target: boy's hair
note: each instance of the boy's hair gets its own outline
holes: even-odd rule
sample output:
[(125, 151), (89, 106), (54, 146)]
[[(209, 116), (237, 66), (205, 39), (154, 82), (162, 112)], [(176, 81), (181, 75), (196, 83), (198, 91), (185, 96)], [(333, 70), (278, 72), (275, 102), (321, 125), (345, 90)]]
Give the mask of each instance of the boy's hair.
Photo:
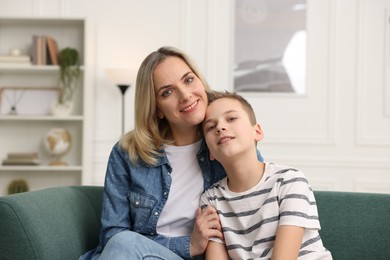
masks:
[(244, 109), (247, 113), (250, 121), (252, 125), (255, 125), (257, 122), (255, 114), (253, 109), (249, 102), (244, 98), (240, 95), (234, 92), (224, 91), (207, 91), (207, 95), (209, 104), (210, 104), (214, 101), (221, 98), (230, 98), (239, 101)]

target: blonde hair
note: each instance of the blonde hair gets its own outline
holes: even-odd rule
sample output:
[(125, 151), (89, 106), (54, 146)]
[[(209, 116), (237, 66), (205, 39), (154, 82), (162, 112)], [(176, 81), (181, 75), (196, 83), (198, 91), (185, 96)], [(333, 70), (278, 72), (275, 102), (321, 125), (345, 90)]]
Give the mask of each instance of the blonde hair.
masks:
[(209, 86), (201, 73), (198, 69), (196, 65), (188, 55), (176, 48), (172, 47), (162, 47), (147, 56), (142, 63), (138, 71), (135, 89), (135, 125), (134, 129), (123, 136), (120, 141), (120, 146), (128, 152), (130, 160), (133, 164), (137, 163), (139, 159), (143, 160), (147, 165), (155, 165), (157, 162), (157, 156), (161, 156), (160, 152), (162, 145), (173, 142), (170, 127), (165, 118), (161, 119), (157, 116), (156, 97), (153, 78), (153, 74), (155, 67), (169, 57), (177, 57), (183, 60), (200, 80), (204, 87), (206, 92), (211, 90)]

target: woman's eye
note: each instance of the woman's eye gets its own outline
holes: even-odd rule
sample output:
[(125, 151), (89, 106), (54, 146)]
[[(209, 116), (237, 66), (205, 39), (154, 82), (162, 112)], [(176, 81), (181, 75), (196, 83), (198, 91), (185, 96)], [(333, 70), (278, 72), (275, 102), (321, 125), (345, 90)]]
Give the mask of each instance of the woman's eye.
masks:
[(166, 97), (170, 95), (170, 93), (171, 95), (173, 91), (168, 89), (166, 90), (164, 90), (161, 95), (161, 96)]
[(192, 83), (194, 79), (194, 77), (190, 76), (192, 77), (187, 77), (185, 80), (186, 83)]

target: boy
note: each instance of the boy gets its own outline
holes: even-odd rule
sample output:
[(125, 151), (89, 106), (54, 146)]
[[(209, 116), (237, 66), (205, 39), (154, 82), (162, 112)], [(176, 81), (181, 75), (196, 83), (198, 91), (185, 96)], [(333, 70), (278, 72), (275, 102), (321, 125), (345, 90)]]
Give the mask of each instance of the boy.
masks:
[(245, 99), (235, 93), (223, 92), (212, 92), (208, 94), (209, 104), (203, 124), (203, 132), (210, 151), (210, 158), (218, 160), (224, 167), (227, 177), (216, 183), (202, 195), (201, 200), (202, 209), (208, 205), (215, 207), (219, 215), (224, 235), (224, 241), (217, 238), (211, 239), (206, 250), (206, 259), (261, 259), (318, 259), (332, 259), (331, 253), (324, 248), (318, 232), (320, 226), (315, 199), (312, 191), (303, 173), (296, 169), (270, 163), (263, 163), (258, 161), (256, 151), (256, 143), (264, 138), (260, 125), (256, 123), (255, 115), (251, 106)]

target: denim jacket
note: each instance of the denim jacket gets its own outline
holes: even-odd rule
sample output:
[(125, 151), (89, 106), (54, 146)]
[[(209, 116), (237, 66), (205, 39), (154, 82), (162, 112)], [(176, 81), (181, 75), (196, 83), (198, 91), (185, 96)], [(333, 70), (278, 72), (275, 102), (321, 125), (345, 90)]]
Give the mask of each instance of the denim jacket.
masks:
[[(170, 190), (171, 182), (170, 172), (173, 172), (164, 150), (162, 150), (162, 156), (158, 158), (158, 163), (152, 167), (142, 162), (135, 164), (130, 163), (128, 152), (122, 150), (117, 142), (113, 148), (109, 157), (105, 180), (101, 221), (101, 228), (98, 247), (86, 253), (79, 259), (91, 259), (100, 254), (106, 244), (110, 238), (121, 231), (130, 230), (148, 237), (166, 247), (184, 259), (191, 259), (190, 252), (190, 236), (171, 237), (167, 237), (157, 234), (156, 229), (157, 223), (161, 212), (166, 204)], [(211, 185), (222, 178), (226, 175), (221, 165), (216, 161), (210, 161), (209, 152), (204, 139), (197, 156), (204, 180), (204, 190), (208, 189)]]

